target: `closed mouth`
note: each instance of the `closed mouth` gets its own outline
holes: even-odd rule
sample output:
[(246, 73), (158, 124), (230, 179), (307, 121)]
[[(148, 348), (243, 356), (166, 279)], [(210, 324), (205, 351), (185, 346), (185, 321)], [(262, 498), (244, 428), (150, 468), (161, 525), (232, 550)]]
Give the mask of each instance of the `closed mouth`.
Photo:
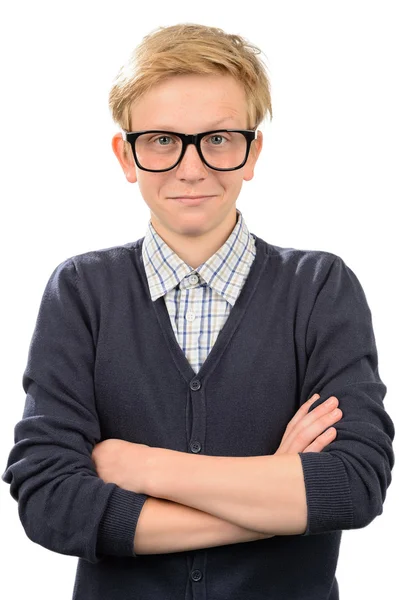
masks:
[(196, 199), (212, 197), (212, 196), (207, 195), (204, 195), (200, 196), (186, 196), (174, 197), (171, 199)]

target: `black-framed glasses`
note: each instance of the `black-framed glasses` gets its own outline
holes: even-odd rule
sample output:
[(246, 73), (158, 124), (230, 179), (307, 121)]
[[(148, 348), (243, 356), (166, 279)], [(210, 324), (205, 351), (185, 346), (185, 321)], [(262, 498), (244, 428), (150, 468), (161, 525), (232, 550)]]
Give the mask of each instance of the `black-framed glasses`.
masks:
[(183, 157), (189, 144), (194, 144), (202, 161), (210, 168), (219, 171), (230, 171), (242, 168), (245, 164), (249, 154), (251, 142), (256, 138), (256, 130), (218, 129), (195, 134), (187, 134), (162, 130), (149, 130), (133, 132), (122, 131), (122, 138), (131, 144), (135, 161), (138, 167), (143, 170), (153, 172), (162, 172), (170, 170), (177, 166)]

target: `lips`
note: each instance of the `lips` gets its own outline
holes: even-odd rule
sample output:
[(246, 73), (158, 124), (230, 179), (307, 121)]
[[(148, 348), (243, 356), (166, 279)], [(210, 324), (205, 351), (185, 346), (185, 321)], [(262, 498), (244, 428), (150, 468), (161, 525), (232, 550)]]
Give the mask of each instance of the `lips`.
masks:
[(211, 197), (213, 196), (204, 196), (206, 195), (198, 196), (189, 196), (189, 195), (187, 196), (174, 197), (171, 199), (195, 199)]
[(188, 205), (188, 206), (195, 205), (195, 206), (204, 203), (209, 199), (213, 197), (214, 196), (198, 196), (194, 197), (188, 196), (190, 197), (182, 197), (172, 198), (181, 204)]

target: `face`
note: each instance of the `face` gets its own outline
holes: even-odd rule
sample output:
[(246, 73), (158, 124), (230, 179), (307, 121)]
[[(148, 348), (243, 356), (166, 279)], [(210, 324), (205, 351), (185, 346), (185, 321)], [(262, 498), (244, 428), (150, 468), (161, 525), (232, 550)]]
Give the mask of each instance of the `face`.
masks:
[[(138, 182), (141, 194), (151, 213), (151, 222), (158, 234), (173, 248), (196, 237), (197, 244), (200, 237), (211, 246), (216, 242), (216, 248), (220, 247), (236, 225), (236, 201), (244, 180), (251, 180), (254, 174), (254, 167), (262, 146), (262, 134), (258, 130), (257, 139), (252, 142), (247, 162), (241, 169), (224, 172), (213, 170), (202, 162), (194, 145), (189, 145), (181, 162), (170, 171), (157, 173), (141, 170), (135, 164), (132, 151), (126, 159), (123, 154), (123, 140), (120, 132), (113, 137), (112, 146), (128, 181), (132, 183)], [(145, 94), (132, 108), (132, 131), (158, 129), (192, 134), (214, 129), (248, 129), (245, 88), (229, 75), (179, 75), (162, 82)], [(191, 205), (185, 205), (175, 198), (185, 196), (210, 196), (204, 200)]]

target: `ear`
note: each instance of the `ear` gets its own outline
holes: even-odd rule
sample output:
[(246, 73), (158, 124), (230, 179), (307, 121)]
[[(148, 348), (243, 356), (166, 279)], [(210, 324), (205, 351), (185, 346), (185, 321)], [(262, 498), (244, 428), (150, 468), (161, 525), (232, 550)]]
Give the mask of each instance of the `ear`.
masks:
[(112, 141), (112, 147), (113, 151), (117, 158), (125, 174), (126, 178), (129, 182), (133, 183), (137, 181), (136, 166), (133, 155), (131, 144), (123, 140), (122, 133), (118, 133), (113, 136)]
[(252, 141), (248, 158), (246, 163), (243, 168), (243, 179), (247, 181), (251, 180), (254, 175), (254, 168), (262, 148), (263, 144), (263, 136), (262, 132), (258, 129), (256, 138)]

